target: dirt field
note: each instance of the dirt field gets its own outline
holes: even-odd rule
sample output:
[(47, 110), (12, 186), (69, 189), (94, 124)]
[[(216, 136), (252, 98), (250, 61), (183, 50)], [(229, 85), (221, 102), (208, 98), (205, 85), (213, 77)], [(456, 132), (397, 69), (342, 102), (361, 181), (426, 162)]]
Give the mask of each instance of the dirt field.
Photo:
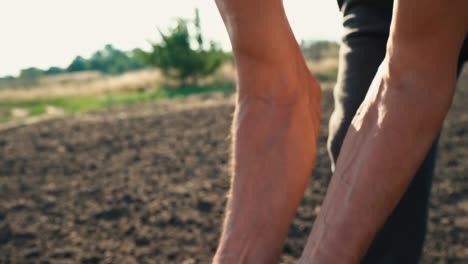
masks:
[[(233, 107), (231, 99), (223, 96), (208, 96), (162, 103), (126, 107), (107, 112), (84, 115), (0, 131), (0, 263), (208, 263), (216, 247), (229, 179), (227, 170), (229, 143), (228, 134)], [(468, 72), (465, 68), (464, 83), (460, 85), (442, 135), (437, 172), (433, 188), (429, 229), (423, 263), (468, 263)], [(284, 251), (283, 262), (290, 263), (299, 256), (324, 194), (330, 175), (325, 146), (327, 123), (332, 107), (331, 91), (324, 91), (322, 125), (320, 139), (319, 157), (304, 199), (293, 223)]]

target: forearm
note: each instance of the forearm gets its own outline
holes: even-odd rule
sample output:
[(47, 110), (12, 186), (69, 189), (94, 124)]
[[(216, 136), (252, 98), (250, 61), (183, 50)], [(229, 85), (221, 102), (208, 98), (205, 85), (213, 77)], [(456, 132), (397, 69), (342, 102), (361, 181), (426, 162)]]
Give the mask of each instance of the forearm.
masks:
[(317, 136), (320, 120), (320, 86), (310, 74), (301, 55), (299, 47), (288, 24), (281, 0), (216, 0), (217, 4), (230, 36), (237, 67), (238, 79), (238, 89), (236, 109), (232, 130), (232, 182), (221, 239), (213, 263), (277, 263), (279, 259), (288, 228), (306, 187), (315, 158)]
[(397, 0), (395, 4), (394, 15), (387, 51), (387, 55), (376, 76), (363, 103), (354, 118), (343, 143), (337, 163), (336, 170), (331, 180), (321, 212), (316, 221), (300, 262), (305, 263), (357, 263), (366, 251), (379, 228), (381, 227), (402, 196), (440, 129), (451, 102), (455, 83), (457, 57), (467, 29), (468, 21), (465, 12), (467, 3), (462, 1), (454, 1), (449, 4), (442, 0), (429, 0), (401, 1)]
[(316, 146), (316, 133), (305, 105), (269, 105), (262, 102), (250, 101), (238, 106), (233, 128), (233, 175), (226, 217), (220, 244), (215, 261), (222, 263), (276, 263), (280, 257), (281, 251), (291, 220), (303, 194), (311, 171), (314, 159)]
[[(399, 201), (432, 143), (439, 130), (450, 103), (453, 83), (443, 84), (448, 87), (445, 93), (436, 92), (439, 87), (430, 87), (426, 81), (413, 79), (409, 88), (404, 81), (386, 79), (387, 70), (385, 64), (381, 70), (368, 97), (355, 117), (345, 139), (336, 168), (322, 210), (313, 230), (305, 251), (304, 259), (313, 260), (309, 263), (357, 263), (368, 247), (378, 229), (382, 226), (388, 216)], [(330, 260), (337, 257), (336, 262)], [(435, 82), (433, 85), (442, 85)]]

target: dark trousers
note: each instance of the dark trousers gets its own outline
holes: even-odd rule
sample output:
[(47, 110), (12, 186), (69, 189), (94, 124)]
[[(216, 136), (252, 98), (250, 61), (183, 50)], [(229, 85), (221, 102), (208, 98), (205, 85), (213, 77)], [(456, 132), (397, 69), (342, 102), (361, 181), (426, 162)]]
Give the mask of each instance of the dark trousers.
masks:
[[(345, 0), (340, 3), (344, 19), (344, 34), (340, 51), (338, 78), (334, 93), (335, 108), (330, 120), (329, 129), (328, 149), (332, 162), (332, 171), (339, 154), (342, 143), (348, 128), (358, 108), (362, 102), (377, 70), (385, 55), (386, 48), (392, 12), (392, 1), (373, 1)], [(376, 236), (362, 263), (377, 264), (414, 264), (419, 262), (423, 247), (428, 219), (428, 209), (431, 186), (434, 170), (437, 145), (438, 139), (436, 139), (406, 192), (396, 208)], [(466, 40), (458, 68), (460, 69), (467, 50)]]

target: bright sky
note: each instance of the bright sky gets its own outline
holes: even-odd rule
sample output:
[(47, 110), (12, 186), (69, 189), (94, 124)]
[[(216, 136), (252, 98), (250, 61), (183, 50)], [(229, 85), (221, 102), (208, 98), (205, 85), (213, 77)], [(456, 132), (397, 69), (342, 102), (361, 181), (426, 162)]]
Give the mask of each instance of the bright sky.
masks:
[[(193, 18), (195, 8), (199, 7), (203, 33), (207, 39), (217, 41), (226, 49), (230, 49), (228, 37), (213, 0), (77, 0), (0, 0), (0, 76), (18, 74), (21, 69), (33, 66), (41, 68), (46, 68), (53, 66), (66, 67), (78, 54), (87, 57), (97, 50), (109, 43), (120, 49), (129, 50), (137, 47), (148, 48), (148, 40), (154, 41), (158, 39), (157, 28), (165, 29), (174, 23), (174, 18), (179, 17)], [(298, 40), (317, 40), (321, 39), (338, 40), (341, 32), (340, 14), (335, 0), (284, 0), (285, 5), (290, 22)]]

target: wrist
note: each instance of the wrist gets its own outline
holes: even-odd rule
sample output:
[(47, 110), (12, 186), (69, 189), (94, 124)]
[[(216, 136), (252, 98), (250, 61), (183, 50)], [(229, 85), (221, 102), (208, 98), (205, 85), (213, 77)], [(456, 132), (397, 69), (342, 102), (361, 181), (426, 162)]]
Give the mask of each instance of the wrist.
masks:
[(306, 102), (318, 110), (320, 109), (321, 88), (319, 83), (311, 74), (305, 65), (299, 61), (293, 65), (286, 63), (280, 65), (274, 64), (266, 64), (254, 58), (244, 56), (240, 56), (237, 62), (238, 66), (238, 104), (245, 100), (252, 102), (261, 102), (276, 106), (285, 105), (291, 105), (300, 101)]

